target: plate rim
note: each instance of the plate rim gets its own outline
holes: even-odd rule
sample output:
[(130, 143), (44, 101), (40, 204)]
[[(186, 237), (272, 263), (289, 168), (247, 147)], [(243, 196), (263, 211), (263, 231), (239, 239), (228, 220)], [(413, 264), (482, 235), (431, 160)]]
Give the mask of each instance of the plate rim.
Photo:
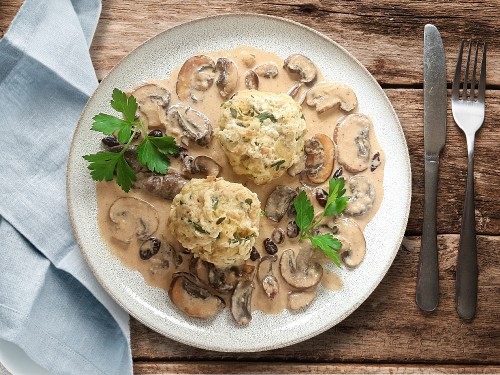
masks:
[[(71, 140), (66, 169), (66, 197), (69, 216), (73, 231), (83, 259), (104, 290), (111, 296), (113, 300), (131, 316), (154, 331), (172, 340), (197, 348), (221, 352), (257, 352), (287, 347), (305, 341), (326, 331), (340, 323), (353, 313), (374, 291), (386, 275), (401, 247), (409, 217), (412, 194), (412, 176), (408, 145), (398, 116), (390, 100), (378, 82), (362, 63), (340, 44), (324, 34), (308, 26), (287, 18), (277, 16), (255, 13), (224, 13), (216, 15), (202, 17), (181, 23), (160, 32), (141, 43), (120, 59), (118, 63), (110, 69), (108, 73), (101, 81), (87, 101), (79, 117)], [(389, 105), (389, 109), (395, 119), (405, 153), (405, 167), (408, 177), (405, 185), (408, 189), (408, 195), (404, 203), (405, 210), (403, 215), (405, 225), (399, 230), (397, 244), (388, 257), (380, 275), (361, 298), (347, 310), (345, 314), (329, 322), (313, 332), (285, 342), (276, 343), (263, 346), (255, 345), (250, 349), (231, 349), (224, 346), (206, 345), (175, 336), (169, 335), (144, 319), (139, 314), (135, 314), (107, 285), (95, 268), (88, 254), (83, 250), (84, 246), (76, 226), (76, 221), (71, 206), (71, 187), (70, 180), (71, 160), (73, 156), (75, 136), (83, 117), (87, 110), (98, 89), (124, 61), (155, 39), (173, 30), (195, 24), (218, 19), (231, 18), (258, 18), (276, 21), (303, 29), (326, 41), (342, 51), (363, 70), (365, 74), (375, 85), (379, 93)]]

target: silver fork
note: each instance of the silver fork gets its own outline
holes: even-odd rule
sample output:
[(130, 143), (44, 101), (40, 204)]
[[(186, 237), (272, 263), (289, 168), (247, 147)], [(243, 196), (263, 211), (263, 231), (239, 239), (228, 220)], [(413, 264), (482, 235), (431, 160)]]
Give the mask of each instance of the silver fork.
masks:
[(452, 87), (452, 111), (455, 122), (465, 134), (467, 143), (468, 156), (467, 179), (466, 192), (462, 220), (456, 271), (456, 306), (459, 316), (465, 319), (473, 319), (476, 313), (478, 276), (474, 194), (474, 177), (473, 173), (474, 157), (474, 146), (475, 134), (484, 122), (485, 104), (486, 69), (486, 43), (482, 43), (482, 55), (479, 82), (476, 81), (476, 72), (478, 64), (478, 52), (480, 48), (479, 42), (475, 43), (475, 54), (470, 82), (469, 78), (472, 43), (472, 39), (469, 43), (463, 83), (461, 85), (462, 67), (462, 60), (464, 45), (462, 40)]

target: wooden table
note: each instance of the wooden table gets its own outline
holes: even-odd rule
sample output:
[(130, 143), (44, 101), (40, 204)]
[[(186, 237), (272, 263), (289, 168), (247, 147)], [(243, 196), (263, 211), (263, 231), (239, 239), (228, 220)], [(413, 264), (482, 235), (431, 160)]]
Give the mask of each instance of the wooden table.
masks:
[[(336, 327), (305, 342), (281, 349), (257, 353), (217, 353), (189, 347), (166, 338), (132, 319), (131, 330), (135, 374), (197, 373), (359, 373), (500, 373), (500, 151), (500, 44), (500, 1), (449, 2), (384, 0), (371, 1), (297, 0), (292, 1), (210, 0), (203, 1), (183, 0), (137, 0), (131, 1), (103, 0), (102, 13), (91, 49), (92, 58), (99, 79), (103, 78), (121, 59), (140, 44), (161, 31), (191, 20), (222, 13), (251, 12), (285, 17), (316, 29), (348, 49), (376, 78), (391, 100), (402, 124), (409, 148), (413, 178), (411, 211), (403, 244), (389, 272), (375, 291), (354, 313)], [(433, 23), (440, 29), (446, 49), (449, 83), (453, 74), (460, 38), (470, 36), (488, 42), (488, 65), (485, 122), (477, 137), (475, 173), (476, 191), (476, 212), (480, 276), (478, 312), (475, 321), (465, 322), (457, 316), (454, 305), (455, 267), (465, 186), (467, 157), (464, 137), (449, 113), (446, 145), (440, 171), (438, 218), (441, 300), (437, 311), (426, 315), (415, 305), (415, 285), (423, 212), (423, 28), (426, 23)], [(21, 0), (5, 0), (0, 3), (0, 37), (5, 31), (21, 4)]]

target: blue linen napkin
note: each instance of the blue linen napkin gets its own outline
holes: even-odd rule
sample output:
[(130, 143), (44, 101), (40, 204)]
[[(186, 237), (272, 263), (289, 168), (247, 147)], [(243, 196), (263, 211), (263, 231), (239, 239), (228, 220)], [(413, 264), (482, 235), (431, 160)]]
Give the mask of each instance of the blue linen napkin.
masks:
[(128, 315), (114, 302), (100, 286), (83, 261), (72, 231), (67, 211), (65, 182), (67, 157), (74, 128), (86, 102), (98, 84), (89, 53), (89, 47), (98, 21), (101, 8), (100, 0), (26, 0), (11, 26), (0, 42), (0, 337), (18, 345), (36, 362), (54, 374), (132, 374), (132, 367)]

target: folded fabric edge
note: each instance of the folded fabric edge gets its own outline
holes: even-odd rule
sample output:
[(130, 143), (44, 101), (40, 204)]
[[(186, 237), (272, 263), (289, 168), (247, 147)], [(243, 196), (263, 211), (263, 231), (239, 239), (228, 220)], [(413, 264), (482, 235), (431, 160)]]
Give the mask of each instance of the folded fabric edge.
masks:
[[(32, 336), (39, 338), (39, 342), (44, 342), (44, 347), (43, 354), (40, 354), (39, 348), (32, 347), (21, 341), (13, 339), (13, 340), (6, 339), (6, 341), (12, 342), (25, 352), (27, 356), (42, 367), (54, 374), (59, 374), (61, 369), (56, 366), (60, 364), (62, 359), (70, 364), (79, 364), (78, 368), (68, 369), (62, 374), (94, 374), (111, 375), (99, 367), (87, 358), (48, 333), (41, 327), (27, 317), (20, 317), (23, 321), (22, 327), (24, 328), (24, 332), (28, 332)], [(132, 365), (131, 358), (132, 358), (130, 346), (126, 345), (129, 350), (122, 352), (121, 360), (116, 365), (121, 369), (115, 374), (125, 374), (129, 373), (128, 369), (132, 369)], [(10, 313), (18, 313), (12, 309), (8, 309)], [(0, 309), (6, 308), (6, 306), (0, 305)], [(49, 363), (47, 367), (43, 366), (44, 363)], [(54, 353), (49, 357), (48, 353)]]

